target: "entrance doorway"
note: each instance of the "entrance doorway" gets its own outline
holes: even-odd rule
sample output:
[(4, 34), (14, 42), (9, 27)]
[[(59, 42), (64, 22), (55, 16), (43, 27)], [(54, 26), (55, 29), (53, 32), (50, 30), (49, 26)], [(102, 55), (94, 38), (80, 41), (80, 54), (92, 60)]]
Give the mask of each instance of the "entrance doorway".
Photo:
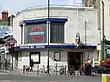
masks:
[(75, 70), (79, 70), (79, 68), (80, 68), (82, 64), (82, 61), (83, 57), (82, 59), (83, 52), (68, 52), (68, 69), (71, 69), (73, 66)]

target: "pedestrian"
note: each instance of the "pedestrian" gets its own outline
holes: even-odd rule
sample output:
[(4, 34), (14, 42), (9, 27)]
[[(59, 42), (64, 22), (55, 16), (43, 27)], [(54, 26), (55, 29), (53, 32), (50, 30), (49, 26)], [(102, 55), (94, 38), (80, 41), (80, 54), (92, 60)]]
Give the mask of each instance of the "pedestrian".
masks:
[(7, 62), (6, 58), (4, 62), (5, 65), (5, 69), (7, 69)]
[(84, 65), (80, 67), (79, 71), (80, 75), (84, 75), (85, 71), (85, 63)]
[(30, 69), (31, 67), (30, 71), (33, 71), (34, 62), (32, 58), (30, 61)]
[(86, 76), (91, 75), (91, 70), (92, 68), (91, 61), (88, 57), (86, 60), (85, 67), (85, 75), (88, 75)]

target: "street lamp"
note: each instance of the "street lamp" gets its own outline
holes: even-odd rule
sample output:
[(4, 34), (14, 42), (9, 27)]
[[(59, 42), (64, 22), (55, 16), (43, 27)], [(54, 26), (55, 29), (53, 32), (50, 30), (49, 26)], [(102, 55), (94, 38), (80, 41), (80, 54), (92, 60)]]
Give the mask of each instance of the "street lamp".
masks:
[[(48, 28), (47, 26), (48, 30), (48, 40), (47, 41), (48, 45), (49, 46), (49, 42), (50, 42), (49, 37), (49, 32), (50, 22), (49, 18), (50, 6), (50, 0), (48, 0), (48, 22), (47, 20)], [(49, 75), (49, 48), (50, 47), (48, 47), (47, 52), (48, 53), (47, 66), (47, 71)]]
[(104, 45), (104, 40), (105, 40), (104, 36), (105, 38), (104, 33), (104, 2), (102, 0), (102, 35), (101, 48), (101, 54), (102, 58), (100, 59), (104, 59), (104, 52), (105, 54)]

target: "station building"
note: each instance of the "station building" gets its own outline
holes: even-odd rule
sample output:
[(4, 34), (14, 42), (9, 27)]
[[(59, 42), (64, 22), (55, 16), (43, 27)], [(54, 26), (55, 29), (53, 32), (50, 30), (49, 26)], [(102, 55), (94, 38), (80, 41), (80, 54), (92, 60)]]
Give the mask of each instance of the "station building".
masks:
[(48, 12), (47, 7), (43, 7), (45, 8), (31, 8), (25, 9), (20, 12), (14, 17), (13, 24), (13, 35), (17, 41), (17, 45), (15, 45), (14, 65), (14, 68), (22, 69), (23, 67), (23, 65), (28, 65), (30, 64), (30, 60), (33, 59), (35, 68), (37, 64), (38, 65), (46, 65), (47, 67), (48, 61), (48, 49), (49, 51), (49, 64), (53, 66), (54, 65), (57, 63), (59, 65), (64, 65), (68, 67), (69, 65), (73, 65), (77, 69), (82, 65), (84, 64), (86, 58), (90, 58), (92, 61), (93, 59), (97, 62), (98, 58), (97, 44), (100, 42), (98, 34), (98, 26), (97, 13), (97, 9), (90, 8), (86, 7), (82, 8), (83, 7), (76, 8), (70, 7), (72, 8), (60, 7), (50, 7), (49, 18), (48, 20)]

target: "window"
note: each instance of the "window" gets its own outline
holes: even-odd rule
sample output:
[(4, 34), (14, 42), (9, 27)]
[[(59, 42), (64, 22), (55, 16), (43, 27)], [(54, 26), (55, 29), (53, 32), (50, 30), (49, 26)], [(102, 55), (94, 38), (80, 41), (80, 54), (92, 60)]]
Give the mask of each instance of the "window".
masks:
[(52, 23), (50, 26), (50, 43), (64, 43), (64, 23)]
[(40, 64), (40, 52), (30, 52), (30, 60), (33, 59), (35, 65), (36, 64)]
[(54, 61), (60, 61), (60, 56), (61, 58), (60, 53), (60, 52), (54, 52)]
[(23, 44), (23, 26), (21, 26), (21, 44)]
[[(45, 43), (47, 42), (47, 24), (32, 24), (32, 25), (25, 25), (25, 27), (24, 27), (24, 44)], [(35, 38), (35, 39), (32, 39)], [(36, 40), (35, 40), (36, 39)]]

